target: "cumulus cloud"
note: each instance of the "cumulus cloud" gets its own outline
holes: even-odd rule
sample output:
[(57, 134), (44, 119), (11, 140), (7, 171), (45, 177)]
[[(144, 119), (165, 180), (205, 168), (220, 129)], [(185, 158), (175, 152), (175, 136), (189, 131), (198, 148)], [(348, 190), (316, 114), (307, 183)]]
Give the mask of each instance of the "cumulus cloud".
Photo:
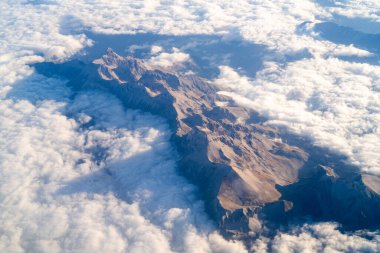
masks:
[(162, 51), (164, 49), (160, 46), (154, 45), (151, 47), (151, 54), (155, 55), (156, 54)]
[[(350, 235), (344, 234), (339, 231), (336, 224), (332, 223), (320, 223), (322, 224), (308, 225), (294, 228), (290, 233), (280, 233), (276, 235), (272, 242), (271, 247), (272, 252), (295, 252), (293, 253), (302, 252), (378, 252), (380, 249), (380, 236), (376, 233), (364, 232), (360, 233), (360, 232)], [(362, 238), (366, 235), (368, 239)]]
[(152, 46), (151, 51), (153, 55), (151, 58), (146, 61), (146, 62), (150, 67), (155, 68), (162, 68), (167, 69), (171, 68), (172, 69), (176, 67), (181, 66), (185, 63), (191, 61), (190, 55), (186, 53), (182, 52), (177, 48), (173, 47), (171, 51), (173, 52), (160, 52), (163, 50), (162, 47), (156, 46)]
[(279, 232), (271, 239), (263, 236), (259, 237), (250, 247), (250, 251), (257, 253), (264, 253), (268, 252), (279, 253), (290, 253), (335, 252), (378, 252), (380, 249), (380, 236), (378, 232), (360, 231), (353, 233), (343, 233), (339, 230), (339, 226), (335, 223), (326, 223), (308, 224), (301, 226), (293, 226), (288, 232)]
[(1, 2), (2, 15), (2, 19), (7, 22), (2, 22), (1, 28), (2, 32), (2, 40), (5, 42), (0, 45), (1, 52), (16, 52), (20, 53), (25, 52), (32, 51), (37, 54), (43, 55), (48, 60), (52, 60), (61, 61), (74, 54), (85, 46), (91, 45), (91, 42), (82, 34), (61, 34), (59, 25), (62, 15), (47, 11), (50, 7), (49, 5), (36, 6), (28, 5), (25, 6), (21, 3)]
[[(329, 16), (322, 8), (310, 0), (293, 2), (285, 0), (249, 1), (244, 0), (234, 1), (182, 1), (178, 2), (150, 1), (133, 2), (115, 1), (52, 1), (35, 4), (11, 1), (3, 1), (3, 18), (11, 22), (18, 20), (12, 26), (4, 24), (3, 30), (7, 41), (13, 41), (12, 45), (5, 46), (16, 50), (28, 48), (38, 51), (53, 59), (60, 59), (71, 55), (76, 51), (90, 43), (80, 32), (77, 27), (79, 23), (95, 32), (114, 34), (145, 32), (180, 35), (191, 34), (221, 34), (227, 35), (236, 34), (247, 40), (267, 45), (281, 51), (296, 51), (305, 48), (301, 39), (307, 39), (295, 34), (298, 25), (305, 21), (315, 21), (317, 16)], [(62, 34), (60, 29), (64, 23), (66, 30), (73, 30), (77, 34)]]
[(332, 55), (337, 56), (352, 56), (365, 57), (369, 57), (373, 55), (373, 54), (366, 50), (360, 49), (352, 45), (346, 46), (341, 45), (337, 45), (335, 49), (332, 50)]
[[(24, 2), (6, 1), (2, 3), (4, 12), (2, 14), (5, 20), (13, 21), (13, 26), (4, 24), (2, 28), (6, 41), (13, 41), (12, 45), (6, 44), (1, 46), (17, 50), (28, 48), (40, 52), (50, 59), (61, 59), (69, 56), (91, 43), (81, 32), (80, 26), (90, 29), (95, 32), (114, 34), (145, 32), (179, 35), (194, 34), (218, 34), (243, 38), (245, 40), (265, 45), (282, 53), (295, 53), (303, 50), (308, 47), (312, 47), (313, 41), (299, 30), (300, 23), (309, 22), (316, 22), (321, 19), (330, 19), (332, 11), (311, 0), (299, 1), (278, 0), (254, 1), (241, 0), (237, 1), (182, 1), (178, 2), (152, 1), (129, 2), (119, 1), (55, 1), (43, 2), (39, 1), (27, 2), (26, 7)], [(70, 35), (66, 30), (73, 31)], [(366, 5), (369, 10), (373, 7)]]
[[(203, 203), (195, 196), (195, 188), (184, 179), (176, 174), (175, 167), (176, 156), (169, 142), (170, 134), (167, 124), (162, 119), (134, 111), (125, 111), (120, 101), (110, 95), (99, 92), (83, 92), (75, 96), (74, 100), (68, 99), (72, 94), (62, 81), (37, 76), (25, 83), (30, 89), (14, 86), (13, 90), (20, 88), (19, 92), (10, 92), (0, 105), (1, 152), (0, 156), (1, 170), (1, 183), (0, 194), (2, 214), (0, 252), (71, 252), (76, 251), (97, 252), (221, 252), (224, 247), (230, 248), (229, 252), (244, 252), (244, 247), (241, 243), (225, 241), (220, 235), (215, 234), (213, 226), (203, 211)], [(48, 85), (41, 85), (41, 81), (45, 81)]]
[(315, 58), (289, 63), (285, 69), (273, 62), (268, 62), (263, 70), (257, 74), (256, 78), (252, 80), (240, 75), (231, 68), (223, 66), (219, 78), (215, 80), (215, 84), (225, 91), (220, 93), (233, 97), (238, 103), (256, 110), (268, 118), (268, 123), (286, 127), (298, 134), (308, 136), (317, 145), (323, 146), (348, 156), (351, 162), (362, 167), (365, 171), (380, 174), (380, 162), (378, 154), (380, 150), (380, 135), (378, 131), (378, 125), (380, 118), (380, 98), (378, 78), (380, 71), (379, 67), (366, 64), (352, 63), (335, 59)]

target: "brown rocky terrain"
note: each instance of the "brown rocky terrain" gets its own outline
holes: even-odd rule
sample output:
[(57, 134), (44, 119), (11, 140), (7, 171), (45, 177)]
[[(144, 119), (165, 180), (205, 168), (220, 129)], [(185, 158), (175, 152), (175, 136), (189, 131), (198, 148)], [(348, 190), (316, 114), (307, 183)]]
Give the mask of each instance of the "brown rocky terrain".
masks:
[(77, 63), (68, 70), (59, 72), (66, 78), (75, 75), (85, 86), (106, 89), (117, 95), (127, 106), (156, 114), (167, 119), (173, 131), (173, 140), (180, 155), (179, 169), (182, 174), (199, 187), (206, 205), (206, 209), (226, 234), (239, 235), (255, 234), (261, 231), (267, 226), (273, 226), (304, 217), (311, 217), (317, 220), (331, 220), (340, 222), (348, 228), (372, 228), (380, 225), (380, 177), (359, 174), (359, 169), (345, 164), (339, 157), (326, 151), (301, 142), (292, 140), (298, 138), (261, 123), (257, 113), (235, 105), (228, 97), (221, 96), (211, 82), (193, 74), (180, 74), (173, 71), (151, 68), (141, 60), (130, 57), (122, 57), (109, 49), (102, 57), (91, 62)]

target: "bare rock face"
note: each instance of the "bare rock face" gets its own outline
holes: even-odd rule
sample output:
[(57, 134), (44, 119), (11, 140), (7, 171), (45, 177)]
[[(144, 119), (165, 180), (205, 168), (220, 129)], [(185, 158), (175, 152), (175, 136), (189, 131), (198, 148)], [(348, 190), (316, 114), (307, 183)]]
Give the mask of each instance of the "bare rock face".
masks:
[(121, 98), (128, 107), (136, 108), (159, 115), (167, 119), (174, 132), (173, 138), (181, 157), (179, 164), (180, 171), (195, 184), (199, 187), (205, 201), (207, 210), (226, 234), (235, 235), (254, 234), (261, 231), (263, 227), (286, 222), (292, 219), (307, 216), (311, 216), (321, 220), (335, 220), (356, 228), (380, 224), (380, 179), (375, 176), (357, 174), (357, 170), (344, 169), (332, 159), (325, 159), (323, 154), (315, 154), (299, 145), (290, 145), (281, 140), (281, 134), (278, 130), (258, 123), (254, 112), (237, 106), (226, 97), (217, 94), (217, 90), (209, 81), (195, 75), (183, 75), (157, 69), (151, 69), (141, 60), (130, 57), (123, 57), (108, 49), (105, 55), (89, 64), (81, 64), (77, 71), (86, 85), (109, 90)]

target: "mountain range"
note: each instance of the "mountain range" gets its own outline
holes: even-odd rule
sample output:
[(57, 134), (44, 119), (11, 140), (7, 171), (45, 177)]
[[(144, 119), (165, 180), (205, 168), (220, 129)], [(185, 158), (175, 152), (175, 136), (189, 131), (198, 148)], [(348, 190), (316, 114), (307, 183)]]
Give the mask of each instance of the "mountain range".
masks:
[[(69, 80), (69, 84), (75, 87), (107, 90), (120, 98), (126, 107), (137, 109), (157, 115), (166, 119), (172, 130), (172, 142), (175, 146), (179, 155), (178, 168), (179, 172), (198, 187), (208, 213), (226, 236), (245, 237), (259, 234), (290, 223), (302, 220), (325, 221), (335, 221), (340, 223), (347, 229), (377, 228), (380, 224), (380, 180), (378, 176), (362, 173), (359, 168), (345, 163), (345, 158), (326, 149), (314, 146), (305, 138), (265, 124), (265, 119), (253, 110), (239, 106), (230, 98), (218, 93), (218, 88), (209, 80), (197, 75), (192, 71), (178, 71), (178, 68), (164, 69), (147, 64), (144, 60), (128, 56), (120, 56), (110, 48), (100, 58), (87, 60), (74, 60), (59, 64), (51, 63), (43, 63), (35, 66), (38, 72), (48, 76), (54, 75)], [(184, 66), (191, 69), (197, 66)]]

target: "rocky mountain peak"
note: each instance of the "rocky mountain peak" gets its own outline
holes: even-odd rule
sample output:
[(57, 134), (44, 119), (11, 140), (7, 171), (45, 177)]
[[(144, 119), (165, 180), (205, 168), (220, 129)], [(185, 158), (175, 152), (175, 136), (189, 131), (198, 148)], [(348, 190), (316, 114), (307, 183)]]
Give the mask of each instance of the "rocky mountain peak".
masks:
[(105, 54), (100, 58), (93, 61), (94, 64), (99, 65), (98, 72), (101, 77), (106, 80), (116, 80), (120, 83), (125, 83), (129, 81), (136, 81), (141, 78), (142, 75), (147, 69), (141, 60), (133, 58), (133, 56), (123, 57), (114, 52), (111, 48), (108, 48)]

